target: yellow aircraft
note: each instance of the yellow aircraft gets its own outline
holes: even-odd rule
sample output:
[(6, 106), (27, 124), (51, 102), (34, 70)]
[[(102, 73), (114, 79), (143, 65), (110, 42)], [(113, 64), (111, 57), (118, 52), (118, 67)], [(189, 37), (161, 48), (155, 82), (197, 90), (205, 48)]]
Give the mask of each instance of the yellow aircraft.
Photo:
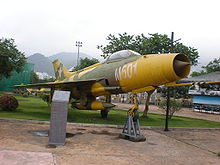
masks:
[(47, 88), (51, 88), (51, 92), (56, 89), (61, 90), (66, 90), (71, 91), (71, 97), (80, 100), (73, 105), (79, 109), (100, 110), (104, 111), (115, 106), (109, 102), (105, 102), (97, 101), (96, 98), (98, 96), (110, 96), (111, 94), (128, 93), (126, 92), (138, 93), (155, 89), (162, 85), (174, 82), (183, 78), (187, 77), (190, 71), (190, 63), (188, 58), (184, 55), (179, 53), (169, 54), (162, 54), (140, 55), (139, 53), (129, 50), (123, 50), (114, 53), (107, 58), (104, 62), (98, 63), (83, 69), (76, 72), (69, 72), (68, 70), (60, 61), (56, 60), (53, 63), (56, 78), (55, 82), (43, 83), (24, 85), (18, 85), (15, 87), (40, 88), (38, 87)]

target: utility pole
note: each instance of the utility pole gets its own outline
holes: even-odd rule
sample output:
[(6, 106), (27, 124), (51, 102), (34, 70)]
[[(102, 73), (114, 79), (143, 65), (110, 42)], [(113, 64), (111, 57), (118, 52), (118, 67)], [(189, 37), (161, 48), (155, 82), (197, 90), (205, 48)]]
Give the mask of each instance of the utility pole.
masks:
[[(164, 131), (169, 131), (168, 126), (169, 115), (170, 103), (170, 87), (167, 87), (167, 101), (166, 116), (165, 127)], [(174, 36), (174, 32), (172, 32), (171, 35), (171, 46), (170, 53), (172, 53), (173, 49)]]
[(164, 131), (169, 131), (168, 126), (169, 115), (170, 103), (170, 87), (167, 87), (167, 103), (166, 107), (167, 105), (166, 112), (166, 116), (165, 127)]
[(82, 42), (78, 41), (76, 41), (76, 47), (78, 47), (78, 51), (77, 60), (77, 67), (80, 63), (79, 58), (79, 48), (82, 47)]
[[(164, 131), (169, 131), (168, 126), (169, 115), (170, 105), (170, 91), (171, 87), (167, 87), (167, 101), (166, 116), (165, 127)], [(174, 41), (174, 32), (172, 32), (171, 35), (171, 46), (170, 53), (173, 53), (173, 43), (178, 41), (182, 39), (181, 38)]]

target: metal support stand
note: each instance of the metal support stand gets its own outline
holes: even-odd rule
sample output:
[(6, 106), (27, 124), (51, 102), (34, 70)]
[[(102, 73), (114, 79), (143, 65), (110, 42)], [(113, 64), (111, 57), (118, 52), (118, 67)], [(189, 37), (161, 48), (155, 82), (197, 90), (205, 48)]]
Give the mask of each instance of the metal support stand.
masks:
[(146, 139), (146, 137), (145, 136), (141, 134), (140, 130), (139, 117), (138, 109), (138, 105), (136, 97), (136, 95), (134, 95), (133, 98), (134, 105), (133, 106), (128, 112), (128, 116), (122, 132), (119, 136), (121, 138), (135, 142), (145, 141)]
[(120, 134), (119, 135), (120, 139), (121, 138), (135, 142), (145, 141), (146, 139), (146, 137), (142, 134), (141, 134), (139, 121), (138, 116), (138, 112), (136, 109), (134, 113), (137, 114), (134, 117), (128, 114), (128, 117), (123, 129), (122, 133)]

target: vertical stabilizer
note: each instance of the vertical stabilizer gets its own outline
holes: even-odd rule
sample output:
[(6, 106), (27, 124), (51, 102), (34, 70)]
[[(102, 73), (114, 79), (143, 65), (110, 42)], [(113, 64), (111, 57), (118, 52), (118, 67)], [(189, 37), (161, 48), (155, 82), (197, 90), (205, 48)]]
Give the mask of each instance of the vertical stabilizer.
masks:
[(69, 72), (67, 68), (58, 60), (54, 60), (56, 61), (53, 61), (53, 65), (56, 79), (56, 81), (61, 81), (65, 79), (70, 77), (72, 75), (71, 72)]

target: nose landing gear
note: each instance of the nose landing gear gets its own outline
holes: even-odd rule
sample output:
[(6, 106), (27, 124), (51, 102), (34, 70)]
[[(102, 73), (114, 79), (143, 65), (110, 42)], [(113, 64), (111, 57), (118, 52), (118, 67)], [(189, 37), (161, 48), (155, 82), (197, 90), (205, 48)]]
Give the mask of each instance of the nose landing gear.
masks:
[(122, 133), (119, 134), (120, 139), (121, 138), (135, 142), (139, 142), (147, 140), (146, 139), (146, 137), (142, 134), (141, 133), (140, 129), (139, 118), (138, 105), (136, 95), (135, 96), (134, 94), (133, 99), (134, 104), (132, 108), (128, 110), (126, 123), (125, 124)]

